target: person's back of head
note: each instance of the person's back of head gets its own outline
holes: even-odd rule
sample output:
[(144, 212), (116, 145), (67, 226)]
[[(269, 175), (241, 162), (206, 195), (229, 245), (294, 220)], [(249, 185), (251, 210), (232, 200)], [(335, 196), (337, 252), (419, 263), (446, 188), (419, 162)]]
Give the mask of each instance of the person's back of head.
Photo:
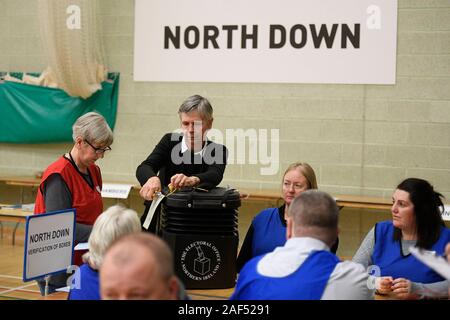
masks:
[(103, 265), (100, 271), (100, 290), (102, 299), (116, 299), (163, 300), (173, 300), (178, 298), (179, 284), (174, 272), (173, 265), (173, 256), (171, 250), (163, 240), (152, 234), (142, 233), (127, 235), (121, 238), (112, 245), (106, 253)]
[(100, 215), (95, 222), (88, 241), (89, 243), (89, 252), (83, 256), (83, 260), (89, 264), (93, 269), (99, 269), (102, 264), (105, 252), (112, 243), (120, 237), (127, 234), (140, 232), (141, 228), (140, 221), (135, 210), (125, 208), (121, 205), (114, 205), (109, 208)]
[(335, 201), (330, 195), (322, 191), (314, 190), (307, 190), (294, 199), (289, 207), (288, 218), (289, 229), (292, 229), (292, 234), (287, 235), (291, 237), (310, 237), (318, 239), (324, 242), (330, 247), (335, 243), (338, 232), (338, 222), (339, 210)]

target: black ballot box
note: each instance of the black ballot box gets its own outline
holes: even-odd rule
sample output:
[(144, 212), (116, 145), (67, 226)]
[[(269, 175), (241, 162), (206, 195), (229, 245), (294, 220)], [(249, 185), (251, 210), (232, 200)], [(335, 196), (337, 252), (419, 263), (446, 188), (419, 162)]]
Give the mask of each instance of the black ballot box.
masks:
[(215, 188), (209, 191), (187, 190), (179, 191), (168, 196), (163, 202), (161, 209), (161, 236), (169, 245), (173, 251), (175, 272), (187, 289), (220, 289), (234, 287), (236, 278), (236, 258), (239, 240), (238, 233), (238, 209), (241, 203), (239, 194), (235, 189)]

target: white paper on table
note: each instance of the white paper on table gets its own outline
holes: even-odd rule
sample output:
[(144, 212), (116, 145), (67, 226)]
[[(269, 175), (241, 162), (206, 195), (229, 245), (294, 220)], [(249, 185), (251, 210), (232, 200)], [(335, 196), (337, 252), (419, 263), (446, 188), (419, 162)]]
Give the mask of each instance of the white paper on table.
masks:
[(31, 203), (29, 204), (22, 204), (21, 209), (23, 210), (21, 211), (26, 211), (33, 212), (35, 208), (35, 203)]
[(165, 195), (160, 192), (159, 192), (156, 199), (153, 199), (143, 226), (146, 229), (148, 229), (155, 212), (158, 206), (165, 196)]
[(439, 274), (443, 277), (450, 281), (450, 264), (445, 258), (441, 256), (437, 256), (435, 252), (427, 250), (420, 249), (416, 247), (410, 247), (410, 251), (416, 258), (429, 267)]
[(103, 198), (127, 199), (129, 195), (132, 185), (130, 184), (125, 184), (107, 183), (103, 183), (102, 188), (101, 194)]
[(63, 287), (55, 289), (55, 291), (60, 292), (70, 292), (70, 286), (65, 286), (67, 287)]
[(74, 250), (89, 250), (89, 246), (88, 242), (82, 242), (84, 243), (79, 243), (75, 246)]

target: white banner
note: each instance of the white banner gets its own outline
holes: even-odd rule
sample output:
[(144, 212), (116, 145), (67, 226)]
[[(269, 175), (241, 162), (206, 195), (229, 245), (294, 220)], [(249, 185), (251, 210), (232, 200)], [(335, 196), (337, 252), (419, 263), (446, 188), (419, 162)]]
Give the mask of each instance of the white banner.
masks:
[(395, 84), (396, 65), (397, 0), (233, 0), (135, 0), (135, 13), (134, 81), (240, 82), (324, 83)]
[(50, 274), (65, 271), (72, 263), (72, 256), (74, 241), (75, 217), (75, 209), (67, 210), (36, 215), (27, 216), (26, 229), (26, 237), (24, 257), (23, 281), (28, 281)]

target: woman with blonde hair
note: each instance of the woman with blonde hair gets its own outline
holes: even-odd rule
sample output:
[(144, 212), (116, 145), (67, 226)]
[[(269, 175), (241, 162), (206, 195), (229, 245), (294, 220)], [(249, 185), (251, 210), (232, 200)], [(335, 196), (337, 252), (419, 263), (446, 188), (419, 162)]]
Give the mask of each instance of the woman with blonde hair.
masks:
[(102, 265), (104, 256), (107, 250), (112, 243), (123, 235), (141, 232), (140, 220), (137, 214), (134, 210), (126, 208), (120, 205), (116, 205), (111, 207), (99, 216), (94, 225), (88, 241), (89, 247), (89, 251), (83, 257), (84, 264), (78, 269), (72, 279), (71, 288), (68, 299), (71, 300), (100, 300), (99, 277), (98, 271)]
[[(283, 176), (282, 183), (282, 196), (284, 203), (280, 208), (269, 208), (265, 209), (255, 216), (246, 235), (237, 260), (237, 267), (239, 271), (247, 261), (256, 256), (273, 251), (276, 247), (283, 246), (286, 241), (286, 222), (288, 209), (293, 199), (306, 190), (318, 188), (316, 176), (312, 167), (307, 163), (298, 162), (290, 165), (286, 170)], [(334, 254), (337, 250), (338, 240), (331, 249)]]

